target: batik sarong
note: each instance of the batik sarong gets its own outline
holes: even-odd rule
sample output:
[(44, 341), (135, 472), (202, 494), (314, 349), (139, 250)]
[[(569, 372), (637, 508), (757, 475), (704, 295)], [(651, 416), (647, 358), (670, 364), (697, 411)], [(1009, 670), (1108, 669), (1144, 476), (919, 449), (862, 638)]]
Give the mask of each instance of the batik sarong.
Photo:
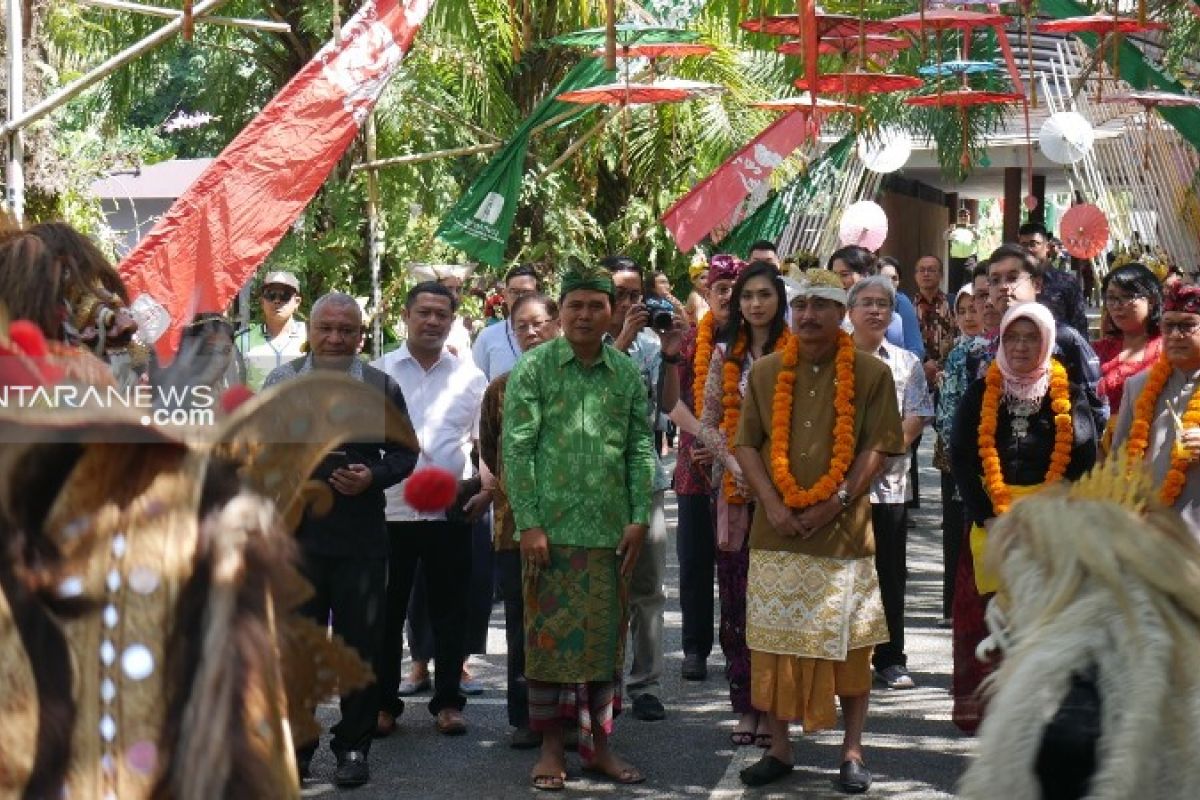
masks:
[(620, 560), (614, 550), (551, 545), (549, 566), (536, 568), (523, 564), (526, 650), (525, 674), (529, 685), (530, 728), (539, 731), (565, 720), (577, 721), (579, 729), (579, 750), (585, 759), (592, 757), (595, 730), (611, 733), (613, 720), (619, 714), (627, 623), (627, 580), (619, 575)]

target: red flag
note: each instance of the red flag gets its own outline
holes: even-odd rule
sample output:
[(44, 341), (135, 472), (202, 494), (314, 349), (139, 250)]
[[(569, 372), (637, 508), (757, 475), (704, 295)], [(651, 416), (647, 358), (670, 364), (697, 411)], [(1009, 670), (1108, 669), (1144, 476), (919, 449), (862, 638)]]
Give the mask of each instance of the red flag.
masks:
[(131, 305), (146, 338), (154, 342), (161, 361), (170, 362), (178, 346), (181, 328), (198, 312), (223, 310), (260, 266), (323, 183), (354, 137), (412, 42), (434, 0), (367, 0), (342, 29), (341, 36), (322, 48), (198, 178), (118, 267), (134, 301)]
[(773, 170), (807, 139), (810, 133), (809, 117), (805, 111), (792, 111), (774, 122), (748, 144), (728, 159), (715, 171), (674, 204), (662, 217), (662, 222), (671, 234), (681, 252), (688, 252), (703, 238), (727, 220), (744, 198), (770, 177)]

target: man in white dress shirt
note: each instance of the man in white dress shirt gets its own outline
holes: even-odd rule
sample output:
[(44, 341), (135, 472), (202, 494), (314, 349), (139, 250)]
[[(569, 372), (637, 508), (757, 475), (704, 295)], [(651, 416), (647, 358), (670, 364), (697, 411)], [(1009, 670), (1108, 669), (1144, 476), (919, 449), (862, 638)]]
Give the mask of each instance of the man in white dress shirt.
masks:
[[(522, 352), (516, 335), (512, 328), (510, 320), (507, 315), (503, 321), (486, 327), (477, 336), (473, 349), (474, 362), (485, 374), (489, 382), (511, 371)], [(519, 296), (539, 291), (537, 273), (532, 266), (520, 265), (509, 270), (505, 277), (504, 299), (506, 309), (511, 310)]]
[[(465, 639), (471, 567), (471, 523), (447, 520), (445, 512), (419, 513), (403, 501), (403, 483), (387, 491), (386, 515), (390, 548), (385, 637), (375, 668), (381, 690), (380, 729), (388, 715), (392, 724), (404, 707), (397, 694), (400, 678), (402, 632), (415, 571), (419, 561), (425, 574), (434, 643), (435, 676), (433, 697), (429, 705), (441, 733), (452, 735), (466, 732), (462, 711), (466, 701), (459, 684), (466, 653)], [(422, 282), (411, 288), (402, 313), (410, 337), (404, 345), (372, 364), (400, 384), (421, 448), (417, 469), (434, 465), (447, 470), (464, 481), (474, 473), (468, 457), (478, 434), (479, 412), (487, 381), (482, 372), (450, 351), (446, 344), (457, 306), (453, 293), (438, 282)], [(484, 476), (486, 484), (465, 502), (463, 510), (468, 519), (477, 518), (491, 503), (490, 476)]]
[[(907, 661), (904, 649), (904, 615), (907, 574), (906, 552), (907, 536), (908, 455), (888, 457), (883, 469), (872, 481), (870, 496), (875, 544), (875, 562), (890, 640), (875, 647), (872, 659), (877, 679), (891, 689), (910, 689), (916, 686), (906, 667)], [(894, 314), (896, 293), (890, 278), (882, 274), (863, 278), (851, 287), (849, 293), (849, 316), (857, 349), (873, 354), (890, 367), (894, 381), (906, 450), (911, 448), (935, 412), (921, 361), (915, 354), (886, 340), (886, 332)]]
[[(410, 273), (418, 282), (435, 281), (451, 290), (456, 304), (461, 305), (463, 287), (474, 271), (476, 265), (442, 264), (427, 264), (415, 263), (410, 265)], [(474, 364), (471, 335), (461, 315), (456, 314), (445, 345), (462, 360)]]

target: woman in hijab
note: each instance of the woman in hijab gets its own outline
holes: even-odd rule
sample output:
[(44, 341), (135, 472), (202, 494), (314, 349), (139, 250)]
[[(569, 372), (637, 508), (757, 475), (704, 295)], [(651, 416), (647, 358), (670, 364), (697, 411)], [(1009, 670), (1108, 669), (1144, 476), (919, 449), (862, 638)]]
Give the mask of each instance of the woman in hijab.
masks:
[(993, 666), (977, 659), (975, 650), (985, 636), (984, 609), (996, 589), (996, 579), (980, 566), (990, 522), (1007, 511), (1015, 500), (1064, 479), (1073, 481), (1090, 469), (1096, 461), (1099, 437), (1083, 389), (1068, 382), (1065, 368), (1052, 358), (1056, 322), (1048, 309), (1038, 303), (1026, 303), (1011, 307), (1001, 320), (997, 357), (984, 376), (966, 390), (951, 429), (951, 468), (963, 501), (966, 520), (971, 526), (968, 548), (963, 549), (956, 578), (953, 614), (954, 648), (954, 722), (966, 732), (975, 731), (984, 710), (976, 689)]

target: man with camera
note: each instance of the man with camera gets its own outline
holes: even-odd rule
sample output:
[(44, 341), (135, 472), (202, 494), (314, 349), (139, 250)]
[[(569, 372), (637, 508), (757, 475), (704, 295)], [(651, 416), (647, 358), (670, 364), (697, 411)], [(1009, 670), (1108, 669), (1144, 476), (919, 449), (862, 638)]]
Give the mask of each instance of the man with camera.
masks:
[[(615, 302), (607, 340), (617, 349), (629, 355), (638, 367), (646, 390), (648, 418), (652, 427), (658, 412), (671, 410), (679, 399), (678, 364), (686, 323), (669, 302), (652, 297), (643, 302), (643, 275), (636, 262), (624, 255), (606, 257), (601, 263), (611, 274), (615, 290)], [(653, 500), (649, 528), (642, 551), (630, 580), (629, 599), (632, 664), (627, 684), (635, 718), (645, 721), (665, 719), (665, 709), (659, 697), (663, 660), (663, 627), (665, 600), (663, 586), (666, 558), (665, 490), (671, 485), (671, 475), (655, 452), (656, 467), (652, 487)]]

